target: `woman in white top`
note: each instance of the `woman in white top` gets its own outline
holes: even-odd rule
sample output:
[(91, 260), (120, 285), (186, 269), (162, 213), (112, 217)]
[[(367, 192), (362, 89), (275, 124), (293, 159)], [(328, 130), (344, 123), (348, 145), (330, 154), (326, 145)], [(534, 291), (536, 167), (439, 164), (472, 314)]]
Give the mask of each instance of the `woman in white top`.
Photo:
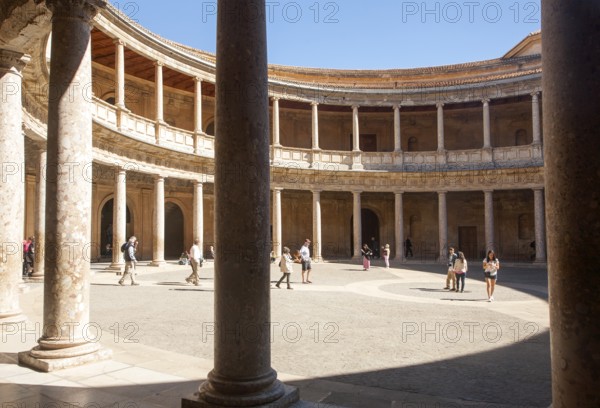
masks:
[(290, 249), (287, 247), (283, 247), (283, 254), (279, 264), (280, 270), (283, 274), (282, 276), (275, 286), (280, 289), (280, 285), (285, 278), (286, 280), (288, 290), (293, 290), (290, 284), (290, 277), (292, 270), (293, 262), (292, 258), (290, 254)]
[(484, 274), (485, 276), (487, 293), (488, 297), (488, 302), (492, 302), (494, 299), (493, 295), (497, 278), (497, 272), (500, 268), (500, 264), (498, 259), (497, 259), (493, 250), (489, 250), (487, 256), (483, 261)]
[(198, 238), (194, 240), (194, 243), (190, 249), (189, 254), (189, 258), (191, 263), (192, 269), (192, 273), (186, 278), (186, 282), (194, 284), (196, 286), (200, 286), (200, 280), (198, 272), (200, 267), (202, 266), (202, 262), (203, 260), (201, 255), (201, 251), (199, 245), (200, 241)]
[[(464, 292), (465, 279), (468, 268), (466, 260), (463, 252), (459, 251), (458, 256), (454, 264), (454, 272), (456, 276), (456, 292), (458, 292), (460, 287), (460, 292)], [(460, 285), (462, 281), (462, 286)]]

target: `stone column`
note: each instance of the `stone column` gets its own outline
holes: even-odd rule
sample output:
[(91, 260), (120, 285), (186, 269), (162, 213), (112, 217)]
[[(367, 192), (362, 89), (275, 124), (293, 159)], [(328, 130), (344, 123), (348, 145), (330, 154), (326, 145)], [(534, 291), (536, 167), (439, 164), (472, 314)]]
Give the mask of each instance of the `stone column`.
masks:
[(444, 114), (443, 109), (444, 103), (436, 103), (437, 111), (437, 134), (438, 146), (437, 150), (440, 152), (445, 150), (444, 125)]
[(165, 264), (164, 256), (165, 222), (164, 186), (165, 180), (162, 176), (157, 176), (154, 181), (155, 181), (154, 195), (155, 201), (153, 231), (153, 259), (149, 266), (161, 266)]
[(91, 21), (99, 6), (106, 6), (103, 1), (57, 0), (47, 0), (46, 4), (52, 13), (52, 28), (51, 63), (49, 85), (47, 147), (46, 235), (43, 330), (37, 346), (29, 351), (19, 353), (19, 363), (46, 372), (93, 362), (110, 357), (110, 351), (102, 349), (89, 330), (91, 213), (92, 185), (86, 171), (92, 163), (92, 103), (90, 95), (76, 89), (92, 82), (91, 59)]
[(126, 213), (127, 209), (126, 204), (126, 173), (125, 169), (119, 166), (115, 166), (115, 171), (113, 209), (113, 213), (112, 262), (108, 269), (120, 271), (124, 266), (124, 259), (120, 249), (121, 245), (127, 241), (126, 232)]
[(535, 262), (546, 262), (546, 229), (545, 224), (544, 193), (543, 189), (534, 189), (534, 207), (535, 229)]
[(438, 192), (438, 212), (439, 234), (439, 261), (447, 260), (448, 254), (448, 229), (447, 206), (447, 192)]
[(487, 253), (488, 250), (492, 250), (496, 251), (495, 244), (495, 228), (494, 217), (493, 194), (493, 190), (484, 190), (484, 198), (485, 236), (485, 243), (486, 247), (485, 252)]
[(319, 145), (319, 127), (318, 106), (318, 102), (311, 102), (312, 110), (312, 150), (320, 150)]
[[(269, 238), (270, 212), (269, 125), (268, 83), (265, 0), (218, 0), (217, 32), (216, 109), (218, 136), (215, 140), (215, 159), (216, 163), (215, 186), (216, 259), (215, 272), (214, 368), (200, 387), (199, 394), (182, 402), (182, 407), (250, 407), (254, 406), (287, 407), (299, 399), (298, 389), (284, 386), (277, 378), (277, 373), (271, 368), (270, 315), (270, 242)], [(253, 85), (253, 98), (240, 98), (238, 91), (249, 84)]]
[(120, 109), (126, 109), (125, 100), (125, 64), (124, 49), (125, 43), (120, 39), (116, 39), (114, 42), (116, 47), (115, 56), (115, 74), (116, 78), (115, 101), (115, 106)]
[(203, 132), (202, 127), (202, 81), (200, 77), (195, 77), (194, 80), (195, 84), (194, 105), (194, 128), (195, 126), (194, 134), (194, 153), (199, 154), (201, 149), (200, 142), (200, 137)]
[(487, 99), (482, 100), (483, 106), (483, 148), (486, 149), (491, 148), (491, 132), (490, 115), (489, 104), (490, 100)]
[(402, 152), (401, 141), (401, 122), (400, 109), (400, 105), (397, 104), (393, 106), (394, 116), (394, 151), (398, 153)]
[(322, 232), (321, 225), (321, 201), (320, 190), (313, 190), (313, 259), (318, 262), (322, 261)]
[(201, 240), (198, 245), (203, 254), (204, 249), (203, 244), (203, 216), (203, 183), (200, 181), (195, 181), (194, 184), (193, 209), (193, 240), (197, 239)]
[(539, 96), (539, 92), (533, 92), (532, 95), (532, 113), (533, 139), (532, 144), (541, 144), (541, 128), (540, 115)]
[(45, 240), (46, 184), (47, 152), (44, 150), (39, 153), (38, 171), (36, 175), (36, 200), (34, 236), (35, 236), (35, 253), (34, 270), (31, 279), (36, 280), (44, 280), (44, 275), (45, 263), (44, 259), (45, 249)]
[(404, 260), (404, 228), (403, 205), (403, 192), (396, 192), (395, 195), (395, 254), (395, 260), (402, 261)]
[(360, 137), (359, 120), (359, 116), (358, 111), (359, 107), (358, 105), (354, 105), (352, 106), (353, 114), (353, 147), (352, 151), (355, 152), (360, 152)]
[(164, 109), (163, 86), (163, 63), (159, 61), (154, 62), (155, 70), (155, 130), (156, 144), (160, 144), (161, 134), (161, 128), (165, 125), (164, 118)]
[(19, 301), (19, 284), (22, 274), (22, 246), (24, 219), (24, 169), (25, 156), (24, 151), (24, 138), (22, 130), (22, 80), (21, 71), (29, 61), (30, 57), (22, 53), (0, 49), (0, 95), (2, 99), (0, 106), (0, 160), (2, 167), (2, 180), (0, 180), (0, 216), (2, 228), (0, 228), (0, 324), (24, 321), (26, 318), (21, 312)]
[(282, 188), (273, 188), (273, 219), (272, 223), (273, 227), (273, 250), (276, 257), (281, 257), (282, 253), (282, 221), (281, 200)]
[(600, 376), (600, 363), (598, 355), (600, 348), (600, 303), (597, 296), (600, 291), (600, 277), (597, 255), (600, 244), (600, 213), (599, 209), (600, 185), (597, 178), (600, 173), (600, 140), (598, 133), (600, 126), (600, 77), (597, 70), (600, 65), (600, 9), (597, 2), (567, 2), (559, 0), (544, 0), (542, 4), (542, 23), (544, 39), (542, 47), (544, 73), (542, 78), (543, 100), (545, 179), (545, 196), (547, 224), (551, 353), (552, 369), (552, 394), (554, 407), (600, 407), (600, 388), (597, 383)]
[(353, 191), (353, 255), (352, 260), (361, 260), (362, 236), (362, 223), (361, 200), (361, 191)]
[(273, 105), (273, 145), (276, 147), (281, 147), (280, 140), (280, 121), (279, 102), (280, 98), (276, 97), (272, 97)]

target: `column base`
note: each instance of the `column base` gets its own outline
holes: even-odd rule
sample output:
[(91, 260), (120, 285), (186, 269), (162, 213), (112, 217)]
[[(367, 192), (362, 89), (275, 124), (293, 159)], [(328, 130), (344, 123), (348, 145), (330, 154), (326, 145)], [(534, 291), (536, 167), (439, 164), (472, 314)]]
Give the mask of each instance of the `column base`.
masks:
[(106, 266), (105, 270), (116, 271), (121, 271), (125, 266), (125, 264), (123, 263), (111, 263), (107, 268)]
[(32, 282), (37, 282), (35, 283), (43, 282), (44, 280), (45, 275), (43, 273), (39, 274), (34, 273), (29, 277), (29, 281)]
[(155, 267), (159, 267), (165, 265), (166, 263), (167, 262), (163, 260), (161, 261), (157, 261), (153, 260), (147, 265), (150, 266)]
[[(97, 362), (110, 359), (112, 356), (112, 350), (104, 348), (96, 344), (91, 343), (81, 346), (71, 348), (56, 350), (41, 350), (38, 346), (29, 351), (19, 352), (18, 357), (19, 364), (44, 372), (50, 372)], [(79, 354), (76, 350), (90, 347), (90, 345), (98, 347), (91, 347), (91, 352), (83, 354)]]
[[(236, 400), (234, 396), (224, 396), (228, 405), (220, 405), (204, 400), (204, 393), (203, 389), (204, 383), (200, 388), (200, 392), (196, 393), (191, 396), (182, 399), (181, 408), (224, 408), (241, 407), (264, 408), (288, 408), (300, 400), (299, 391), (296, 387), (288, 386), (277, 381), (284, 389), (284, 395), (277, 400), (266, 403), (257, 402), (260, 405), (249, 405), (249, 396), (240, 396), (240, 400)], [(262, 396), (260, 393), (255, 395), (257, 401), (260, 401)], [(264, 393), (267, 394), (268, 390)]]

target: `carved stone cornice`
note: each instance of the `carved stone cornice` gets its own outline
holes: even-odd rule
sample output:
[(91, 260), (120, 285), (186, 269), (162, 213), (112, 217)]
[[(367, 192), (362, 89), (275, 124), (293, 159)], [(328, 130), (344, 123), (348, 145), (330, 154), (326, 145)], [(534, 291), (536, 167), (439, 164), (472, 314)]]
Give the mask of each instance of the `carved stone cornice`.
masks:
[(20, 52), (4, 49), (0, 49), (0, 70), (5, 71), (9, 71), (16, 74), (20, 74), (20, 73), (30, 60), (31, 58), (30, 56)]

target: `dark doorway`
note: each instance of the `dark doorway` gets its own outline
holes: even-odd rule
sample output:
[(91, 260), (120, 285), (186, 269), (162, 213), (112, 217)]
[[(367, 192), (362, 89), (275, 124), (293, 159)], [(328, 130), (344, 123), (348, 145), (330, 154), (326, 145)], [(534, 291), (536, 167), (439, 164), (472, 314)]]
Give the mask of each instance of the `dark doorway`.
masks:
[[(112, 255), (107, 250), (107, 244), (111, 244), (112, 247), (116, 246), (112, 242), (113, 238), (113, 204), (114, 200), (111, 199), (106, 202), (102, 208), (101, 213), (100, 240), (101, 257), (111, 257)], [(129, 209), (126, 205), (126, 238), (129, 238), (133, 233), (133, 226), (131, 214)], [(117, 243), (116, 245), (119, 248), (122, 243)]]
[(477, 251), (477, 227), (458, 227), (459, 236), (459, 240), (458, 247), (457, 251), (462, 251), (467, 259), (468, 260), (478, 259), (479, 257)]
[[(377, 134), (359, 134), (359, 149), (364, 152), (377, 152)], [(350, 141), (350, 146), (353, 146), (353, 135), (351, 134), (349, 135)]]
[[(361, 241), (361, 247), (366, 242), (371, 248), (371, 238), (374, 237), (376, 241), (380, 244), (379, 239), (379, 220), (376, 214), (372, 210), (368, 209), (361, 209), (361, 224), (362, 228)], [(350, 242), (350, 248), (352, 248), (352, 253), (354, 248), (353, 223), (353, 217), (351, 217), (350, 224), (351, 228), (350, 229), (351, 233)]]
[(164, 251), (165, 259), (178, 259), (182, 253), (186, 250), (184, 242), (184, 220), (183, 213), (177, 204), (170, 202), (165, 202), (165, 244)]

